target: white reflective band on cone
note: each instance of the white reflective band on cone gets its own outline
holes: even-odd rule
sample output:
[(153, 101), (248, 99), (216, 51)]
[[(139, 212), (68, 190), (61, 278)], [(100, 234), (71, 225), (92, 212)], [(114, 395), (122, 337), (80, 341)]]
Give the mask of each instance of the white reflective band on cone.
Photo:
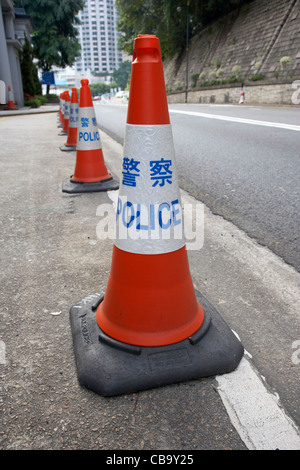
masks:
[(70, 112), (69, 101), (66, 101), (65, 104), (64, 111), (65, 109), (64, 113), (64, 117), (67, 121), (69, 118)]
[(116, 237), (115, 244), (118, 248), (128, 252), (143, 254), (161, 254), (175, 251), (183, 247), (185, 243), (183, 232), (183, 217), (178, 183), (171, 125), (135, 125), (127, 124), (126, 129), (124, 147), (124, 156), (122, 164), (122, 178), (116, 212)]
[(69, 127), (74, 128), (75, 128), (79, 125), (78, 124), (79, 107), (78, 103), (71, 103), (70, 110)]
[(77, 150), (94, 150), (102, 148), (101, 143), (100, 136), (95, 115), (94, 108), (92, 107), (79, 107), (78, 129), (77, 146)]

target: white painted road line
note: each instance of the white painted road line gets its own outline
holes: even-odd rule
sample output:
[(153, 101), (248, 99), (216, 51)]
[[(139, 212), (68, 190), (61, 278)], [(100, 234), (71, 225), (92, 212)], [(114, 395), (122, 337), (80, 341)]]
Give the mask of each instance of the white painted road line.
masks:
[(170, 113), (178, 114), (182, 114), (199, 117), (210, 119), (213, 119), (244, 124), (260, 126), (277, 128), (289, 130), (296, 131), (300, 132), (300, 126), (296, 125), (281, 123), (274, 122), (264, 121), (249, 119), (219, 115), (189, 111), (177, 110), (173, 109), (169, 109)]
[(0, 364), (5, 365), (6, 363), (6, 346), (4, 342), (5, 341), (0, 340)]
[(243, 441), (249, 450), (300, 450), (300, 436), (299, 431), (296, 426), (280, 406), (277, 396), (269, 392), (263, 383), (263, 379), (254, 368), (245, 356), (244, 356), (237, 369), (232, 373), (216, 377), (218, 384), (218, 391), (232, 423)]

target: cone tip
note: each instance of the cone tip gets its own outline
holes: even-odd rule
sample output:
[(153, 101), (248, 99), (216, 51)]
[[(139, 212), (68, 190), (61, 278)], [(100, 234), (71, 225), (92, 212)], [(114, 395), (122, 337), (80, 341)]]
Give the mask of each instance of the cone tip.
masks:
[(71, 102), (74, 103), (78, 103), (78, 99), (77, 88), (75, 87), (72, 88)]
[(127, 117), (127, 124), (141, 124), (145, 125), (160, 124), (170, 124), (168, 106), (165, 87), (163, 67), (160, 46), (160, 41), (158, 37), (154, 35), (142, 34), (135, 38), (134, 43), (132, 61), (132, 67), (129, 99)]
[(134, 50), (136, 49), (143, 48), (150, 49), (148, 48), (160, 49), (160, 43), (159, 39), (156, 35), (144, 34), (140, 34), (135, 38), (134, 43)]
[(79, 106), (82, 107), (93, 107), (93, 104), (91, 92), (89, 85), (89, 80), (87, 79), (82, 79), (81, 82), (82, 87), (80, 90), (80, 102)]

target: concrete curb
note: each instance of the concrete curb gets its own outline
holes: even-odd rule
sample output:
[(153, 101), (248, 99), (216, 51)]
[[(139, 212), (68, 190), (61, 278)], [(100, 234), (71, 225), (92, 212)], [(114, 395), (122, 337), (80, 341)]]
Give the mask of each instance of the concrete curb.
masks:
[(18, 109), (10, 110), (4, 110), (0, 111), (0, 117), (15, 116), (19, 115), (36, 114), (52, 113), (60, 111), (59, 110), (59, 105), (45, 105), (38, 108), (34, 108), (26, 107)]

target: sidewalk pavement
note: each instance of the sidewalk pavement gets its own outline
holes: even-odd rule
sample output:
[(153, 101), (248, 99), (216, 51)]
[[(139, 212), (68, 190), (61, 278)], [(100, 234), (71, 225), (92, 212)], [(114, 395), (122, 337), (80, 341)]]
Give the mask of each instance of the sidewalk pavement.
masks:
[[(56, 113), (39, 115), (30, 112), (22, 116), (0, 116), (1, 213), (1, 248), (2, 268), (1, 275), (0, 392), (1, 421), (0, 428), (0, 450), (143, 450), (193, 451), (198, 450), (247, 449), (231, 423), (216, 389), (215, 378), (197, 380), (112, 398), (104, 398), (82, 387), (78, 384), (69, 319), (69, 308), (89, 294), (105, 291), (111, 262), (112, 240), (99, 240), (95, 231), (98, 223), (97, 208), (102, 203), (112, 203), (106, 193), (66, 194), (61, 191), (61, 182), (73, 173), (77, 152), (63, 152), (58, 148), (65, 143), (65, 137), (59, 135)], [(105, 161), (109, 169), (120, 160), (113, 143), (105, 134), (101, 134)]]

